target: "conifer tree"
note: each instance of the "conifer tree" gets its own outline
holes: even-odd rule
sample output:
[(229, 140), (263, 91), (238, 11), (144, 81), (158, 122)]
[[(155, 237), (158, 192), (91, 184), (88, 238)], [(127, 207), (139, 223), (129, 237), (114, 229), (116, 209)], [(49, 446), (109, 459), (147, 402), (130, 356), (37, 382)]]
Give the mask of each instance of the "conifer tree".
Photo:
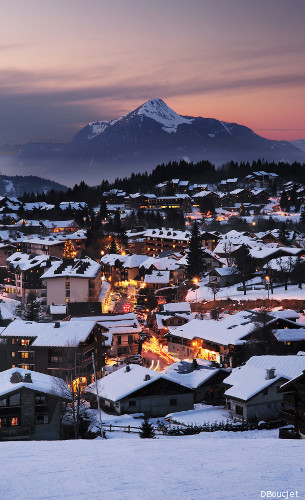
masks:
[(149, 421), (149, 417), (146, 415), (145, 415), (141, 426), (140, 428), (141, 430), (139, 434), (140, 438), (147, 438), (151, 439), (155, 438), (155, 432), (153, 426)]
[(31, 291), (28, 295), (27, 302), (26, 306), (24, 307), (23, 314), (23, 319), (27, 321), (39, 321), (41, 317), (41, 308), (40, 304), (36, 299), (36, 295), (32, 292)]
[(77, 252), (76, 251), (74, 246), (71, 240), (66, 240), (63, 250), (63, 258), (66, 259), (74, 259), (74, 256), (75, 258)]
[(189, 245), (189, 252), (187, 255), (187, 264), (186, 273), (188, 278), (191, 279), (195, 277), (199, 277), (203, 271), (203, 255), (201, 237), (200, 235), (198, 223), (195, 221), (192, 228), (190, 240)]

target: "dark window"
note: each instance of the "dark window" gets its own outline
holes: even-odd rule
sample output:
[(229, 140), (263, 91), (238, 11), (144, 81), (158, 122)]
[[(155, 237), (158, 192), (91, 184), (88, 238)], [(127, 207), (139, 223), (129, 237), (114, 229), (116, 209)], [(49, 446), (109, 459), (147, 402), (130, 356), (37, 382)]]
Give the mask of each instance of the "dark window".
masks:
[(118, 339), (118, 345), (121, 345), (121, 337), (119, 334)]
[(268, 388), (265, 388), (263, 391), (263, 395), (267, 395), (268, 393)]
[(37, 394), (35, 397), (35, 404), (44, 404), (46, 400), (46, 399), (45, 395), (41, 395)]
[(136, 405), (136, 401), (129, 401), (129, 406), (135, 407)]
[(133, 342), (133, 335), (128, 335), (128, 344), (132, 344)]
[(242, 416), (243, 416), (243, 406), (239, 405), (236, 405), (236, 414)]
[(7, 400), (5, 397), (4, 399), (0, 399), (0, 407), (4, 407), (7, 406)]
[(10, 395), (9, 400), (10, 401), (9, 405), (12, 406), (20, 406), (20, 393), (17, 393), (13, 395)]
[(229, 401), (227, 401), (227, 409), (230, 410), (231, 410), (231, 402)]
[(177, 399), (170, 399), (170, 406), (177, 406)]
[(50, 423), (49, 422), (48, 415), (36, 415), (36, 419), (35, 421), (37, 425), (46, 424)]

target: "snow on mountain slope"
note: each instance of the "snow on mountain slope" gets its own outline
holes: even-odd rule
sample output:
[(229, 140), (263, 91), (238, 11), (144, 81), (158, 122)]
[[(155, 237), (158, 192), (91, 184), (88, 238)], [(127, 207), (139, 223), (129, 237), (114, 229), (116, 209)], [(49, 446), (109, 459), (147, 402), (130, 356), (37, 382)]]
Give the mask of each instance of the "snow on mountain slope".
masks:
[(193, 118), (186, 118), (176, 113), (175, 111), (168, 107), (162, 99), (153, 99), (146, 102), (135, 110), (135, 114), (153, 119), (159, 123), (163, 125), (162, 129), (169, 133), (173, 133), (177, 131), (177, 127), (181, 124), (189, 124), (193, 122)]
[(89, 140), (93, 139), (104, 132), (108, 128), (119, 122), (126, 118), (127, 119), (139, 115), (141, 118), (146, 117), (152, 119), (161, 124), (163, 130), (169, 133), (174, 133), (177, 131), (177, 127), (182, 124), (191, 124), (195, 118), (186, 118), (178, 114), (168, 106), (166, 104), (162, 99), (151, 99), (132, 112), (110, 121), (101, 121), (89, 123), (89, 129), (88, 138)]

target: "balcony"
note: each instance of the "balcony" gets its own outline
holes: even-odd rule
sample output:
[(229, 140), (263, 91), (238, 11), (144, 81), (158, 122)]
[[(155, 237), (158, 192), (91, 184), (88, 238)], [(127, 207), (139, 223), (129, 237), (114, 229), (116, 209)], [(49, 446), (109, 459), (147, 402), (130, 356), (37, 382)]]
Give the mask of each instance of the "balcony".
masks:
[(29, 439), (30, 433), (30, 428), (26, 427), (25, 428), (19, 427), (13, 427), (11, 428), (0, 428), (0, 441), (20, 440), (24, 440)]

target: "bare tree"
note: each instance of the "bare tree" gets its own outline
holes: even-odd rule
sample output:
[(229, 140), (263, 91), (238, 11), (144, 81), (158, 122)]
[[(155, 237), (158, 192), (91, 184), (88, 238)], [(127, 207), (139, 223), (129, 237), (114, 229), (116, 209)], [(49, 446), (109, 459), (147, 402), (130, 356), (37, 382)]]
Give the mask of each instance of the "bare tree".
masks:
[(291, 275), (293, 271), (293, 258), (291, 257), (281, 257), (276, 260), (277, 267), (278, 265), (279, 275), (281, 280), (285, 285), (285, 290), (287, 290), (288, 286), (288, 282), (291, 277)]
[(234, 261), (234, 257), (232, 256), (233, 246), (231, 241), (229, 241), (225, 240), (223, 244), (223, 249), (227, 262), (227, 266), (230, 267), (233, 265)]

